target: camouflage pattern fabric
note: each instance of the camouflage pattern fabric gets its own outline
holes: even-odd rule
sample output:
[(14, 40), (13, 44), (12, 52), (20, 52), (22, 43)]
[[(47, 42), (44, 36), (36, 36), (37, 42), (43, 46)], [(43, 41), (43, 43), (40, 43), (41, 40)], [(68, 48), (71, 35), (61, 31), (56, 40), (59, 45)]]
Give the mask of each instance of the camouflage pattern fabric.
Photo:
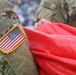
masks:
[(67, 0), (66, 1), (68, 5), (68, 24), (72, 26), (76, 27), (76, 0), (69, 0), (71, 1)]
[[(33, 56), (30, 51), (29, 49), (28, 40), (27, 38), (26, 41), (25, 41), (17, 48), (16, 49), (16, 50), (9, 54), (4, 54), (4, 53), (0, 51), (0, 58), (1, 56), (0, 61), (0, 75), (38, 75), (38, 74), (35, 62)], [(3, 36), (4, 37), (5, 34), (14, 26), (16, 26), (14, 24), (18, 23), (19, 25), (19, 26), (23, 32), (24, 32), (19, 20), (19, 18), (15, 12), (13, 11), (13, 7), (11, 3), (7, 0), (0, 0), (0, 40)]]
[(15, 73), (6, 60), (1, 56), (0, 57), (0, 75), (17, 75)]
[(74, 26), (76, 26), (76, 21), (75, 23), (76, 19), (76, 0), (41, 0), (41, 3), (39, 9), (37, 10), (36, 17), (37, 20), (42, 19), (51, 20), (49, 21), (56, 22), (64, 23)]
[(13, 7), (14, 8), (11, 3), (7, 0), (0, 0), (0, 13), (3, 13), (5, 11), (13, 11)]

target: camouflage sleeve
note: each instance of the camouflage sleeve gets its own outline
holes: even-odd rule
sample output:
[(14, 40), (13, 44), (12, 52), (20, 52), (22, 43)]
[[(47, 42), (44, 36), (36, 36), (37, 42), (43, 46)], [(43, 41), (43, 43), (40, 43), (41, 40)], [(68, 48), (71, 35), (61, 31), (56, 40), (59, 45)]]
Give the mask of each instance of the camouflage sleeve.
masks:
[[(36, 65), (32, 54), (30, 50), (29, 49), (28, 43), (28, 39), (24, 31), (23, 30), (23, 29), (21, 25), (18, 20), (19, 20), (18, 16), (17, 15), (13, 10), (13, 8), (12, 4), (7, 1), (9, 0), (0, 0), (0, 56), (2, 56), (0, 60), (0, 75), (38, 75), (38, 73)], [(9, 55), (7, 52), (6, 55), (4, 51), (5, 51), (9, 51)], [(3, 49), (8, 49), (6, 50)], [(12, 34), (10, 34), (11, 32)], [(13, 33), (12, 32), (13, 30)]]
[(0, 13), (4, 12), (5, 11), (13, 11), (13, 7), (14, 8), (12, 4), (7, 0), (0, 0)]
[(69, 0), (71, 1), (67, 0), (66, 1), (68, 5), (68, 16), (72, 18), (73, 20), (75, 18), (76, 12), (76, 0)]
[(36, 20), (39, 19), (44, 19), (49, 20), (53, 22), (56, 22), (67, 23), (67, 10), (66, 12), (65, 7), (66, 3), (65, 0), (41, 0), (40, 6), (38, 10), (37, 11), (36, 16)]
[(15, 11), (14, 10), (13, 11), (14, 7), (11, 2), (10, 2), (7, 0), (0, 0), (0, 26), (1, 24), (0, 29), (0, 37), (2, 37), (9, 29), (10, 27), (11, 29), (11, 25), (12, 27), (15, 22), (16, 22), (20, 23), (19, 18)]
[(69, 0), (71, 1), (67, 0), (66, 1), (68, 5), (68, 24), (72, 26), (76, 27), (76, 0)]
[(0, 57), (0, 75), (17, 75), (15, 73), (6, 60), (1, 56)]

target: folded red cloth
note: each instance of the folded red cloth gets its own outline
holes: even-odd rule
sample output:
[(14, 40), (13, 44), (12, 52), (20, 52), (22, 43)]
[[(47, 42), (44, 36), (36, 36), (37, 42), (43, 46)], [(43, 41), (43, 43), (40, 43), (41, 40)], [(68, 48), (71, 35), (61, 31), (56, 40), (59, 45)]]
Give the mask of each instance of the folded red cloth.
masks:
[(76, 75), (76, 28), (69, 26), (65, 24), (57, 23), (52, 23), (49, 22), (45, 23), (41, 23), (37, 29), (37, 30), (30, 29), (26, 28), (24, 28), (24, 30), (28, 37), (30, 49), (35, 59), (36, 63), (38, 67), (39, 75)]

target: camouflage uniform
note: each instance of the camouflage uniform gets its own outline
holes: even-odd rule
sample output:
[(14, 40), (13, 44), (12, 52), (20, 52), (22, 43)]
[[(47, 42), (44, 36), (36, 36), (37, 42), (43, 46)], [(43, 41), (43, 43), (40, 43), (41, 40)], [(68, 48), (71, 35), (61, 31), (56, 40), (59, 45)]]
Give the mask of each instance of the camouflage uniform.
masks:
[(37, 10), (36, 17), (37, 21), (43, 18), (44, 19), (49, 20), (53, 22), (59, 22), (68, 24), (74, 26), (76, 26), (76, 0), (41, 0), (41, 3), (39, 9)]
[[(25, 35), (21, 26), (20, 26), (19, 18), (18, 18), (17, 14), (13, 10), (14, 7), (12, 5), (10, 2), (6, 0), (0, 0), (0, 50), (1, 52), (0, 52), (0, 75), (38, 75), (37, 69), (33, 59), (34, 60), (32, 55), (31, 52), (29, 50), (28, 40), (27, 40), (27, 37)], [(16, 23), (19, 27), (21, 29), (21, 31), (19, 31), (19, 33), (21, 33), (24, 34), (23, 36), (25, 36), (26, 39), (24, 41), (19, 42), (20, 43), (20, 45), (18, 45), (18, 47), (15, 48), (13, 48), (14, 49), (14, 51), (9, 52), (9, 53), (5, 52), (7, 50), (8, 51), (9, 48), (12, 49), (12, 48), (9, 47), (9, 46), (7, 47), (8, 44), (11, 42), (7, 43), (9, 40), (7, 41), (7, 39), (5, 40), (5, 38), (7, 37), (7, 35), (10, 36), (11, 39), (13, 39), (16, 35), (18, 32), (14, 31), (17, 30), (18, 28), (17, 29), (16, 28), (14, 29), (14, 27), (16, 26)], [(13, 28), (13, 30), (11, 31), (11, 29)], [(7, 43), (7, 45), (5, 46), (6, 43)], [(6, 47), (6, 50), (5, 50), (5, 47)], [(6, 43), (4, 42), (7, 41)], [(23, 37), (21, 38), (22, 39)], [(2, 43), (5, 43), (5, 44)], [(2, 46), (2, 45), (4, 45)], [(10, 32), (9, 31), (10, 31)], [(22, 32), (21, 32), (22, 31)], [(13, 34), (12, 33), (13, 33)], [(12, 35), (11, 35), (12, 34)], [(16, 37), (17, 38), (17, 37)], [(19, 40), (18, 40), (19, 41)], [(16, 43), (17, 43), (17, 42)], [(5, 46), (5, 47), (4, 47)], [(12, 47), (12, 46), (11, 46)]]

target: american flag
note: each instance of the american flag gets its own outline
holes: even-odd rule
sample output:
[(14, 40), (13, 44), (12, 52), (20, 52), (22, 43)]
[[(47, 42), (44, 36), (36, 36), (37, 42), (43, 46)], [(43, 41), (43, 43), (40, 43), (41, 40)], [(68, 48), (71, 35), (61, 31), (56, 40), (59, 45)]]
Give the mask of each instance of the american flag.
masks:
[(16, 49), (14, 48), (17, 48), (21, 43), (22, 42), (26, 39), (26, 36), (22, 33), (18, 27), (16, 27), (16, 28), (6, 35), (0, 42), (0, 47), (1, 51), (8, 54), (9, 53), (14, 50)]

